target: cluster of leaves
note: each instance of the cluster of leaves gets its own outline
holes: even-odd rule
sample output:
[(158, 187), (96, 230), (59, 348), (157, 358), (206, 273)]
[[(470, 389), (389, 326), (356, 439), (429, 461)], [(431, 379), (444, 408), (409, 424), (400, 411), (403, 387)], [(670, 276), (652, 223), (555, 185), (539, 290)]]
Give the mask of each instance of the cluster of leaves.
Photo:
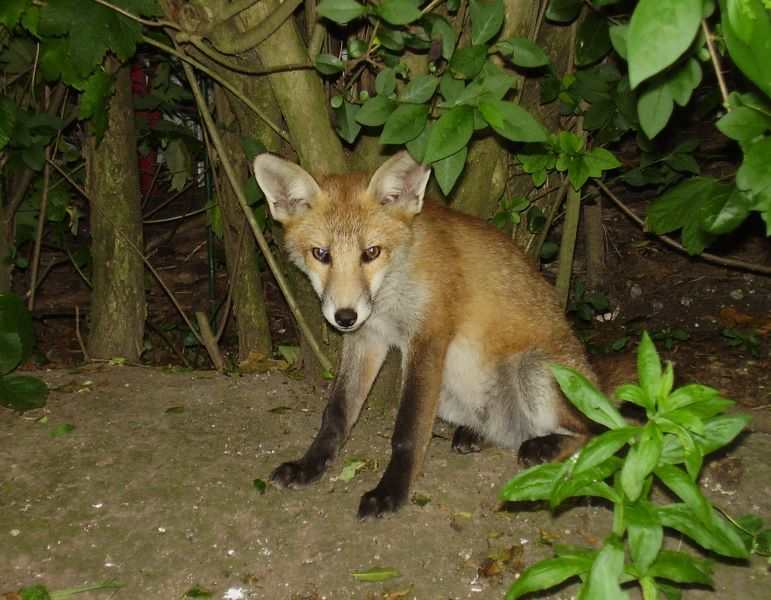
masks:
[(0, 405), (16, 410), (23, 411), (44, 407), (48, 391), (45, 383), (35, 377), (10, 374), (31, 355), (35, 341), (35, 335), (31, 315), (17, 294), (0, 294)]
[[(0, 24), (10, 31), (22, 29), (39, 45), (39, 68), (44, 79), (49, 82), (61, 81), (80, 92), (78, 115), (80, 119), (90, 119), (95, 135), (100, 138), (106, 126), (106, 106), (112, 91), (113, 74), (103, 66), (108, 51), (123, 61), (133, 56), (142, 37), (142, 25), (109, 7), (90, 2), (87, 11), (80, 0), (59, 0), (38, 5), (29, 0), (6, 0), (0, 7)], [(135, 15), (154, 16), (159, 14), (154, 0), (115, 0), (114, 5)]]
[[(663, 194), (651, 205), (647, 214), (647, 225), (653, 233), (662, 234), (682, 228), (684, 245), (690, 254), (698, 254), (719, 235), (731, 232), (754, 211), (758, 211), (767, 224), (767, 234), (771, 235), (771, 172), (767, 167), (767, 158), (771, 152), (771, 84), (768, 75), (771, 69), (771, 17), (762, 0), (720, 0), (720, 26), (728, 56), (757, 87), (760, 93), (731, 93), (726, 108), (730, 111), (717, 122), (718, 129), (740, 144), (744, 157), (735, 179), (725, 184), (709, 176), (686, 179)], [(702, 77), (700, 62), (709, 58), (700, 24), (715, 10), (715, 3), (698, 0), (640, 0), (627, 24), (611, 27), (611, 38), (618, 53), (628, 60), (630, 88), (637, 91), (637, 113), (643, 131), (650, 140), (665, 128), (673, 113), (674, 104), (686, 106)]]
[[(728, 558), (746, 558), (752, 549), (736, 527), (724, 519), (707, 500), (696, 483), (705, 456), (731, 442), (739, 434), (750, 418), (744, 414), (721, 415), (733, 403), (706, 386), (692, 384), (673, 390), (673, 370), (670, 362), (664, 369), (649, 335), (644, 334), (637, 354), (639, 385), (622, 385), (615, 395), (644, 409), (647, 416), (645, 424), (631, 425), (611, 402), (579, 373), (556, 365), (551, 368), (564, 394), (589, 419), (609, 429), (564, 463), (538, 465), (519, 474), (505, 485), (500, 497), (512, 501), (547, 500), (553, 510), (569, 497), (590, 496), (606, 499), (614, 506), (612, 530), (599, 550), (557, 545), (557, 556), (538, 562), (527, 569), (509, 590), (507, 597), (512, 599), (537, 590), (548, 589), (576, 576), (583, 582), (578, 599), (602, 598), (608, 600), (627, 598), (621, 585), (637, 581), (645, 598), (657, 598), (659, 590), (671, 598), (679, 598), (678, 585), (712, 585), (710, 563), (689, 553), (662, 549), (665, 527), (680, 533), (704, 549)], [(650, 499), (654, 481), (662, 485), (681, 501), (659, 505)], [(757, 523), (745, 520), (751, 543), (761, 544)]]
[[(517, 76), (499, 67), (491, 59), (496, 56), (523, 72), (547, 71), (550, 63), (543, 51), (529, 39), (518, 37), (502, 39), (498, 37), (504, 21), (504, 7), (501, 0), (469, 0), (471, 26), (470, 44), (459, 48), (453, 26), (442, 15), (419, 10), (415, 3), (404, 0), (389, 0), (373, 7), (350, 0), (323, 0), (316, 9), (319, 15), (341, 24), (364, 18), (373, 25), (371, 39), (355, 39), (348, 43), (347, 61), (326, 53), (317, 57), (316, 66), (321, 73), (331, 76), (349, 71), (364, 61), (376, 68), (375, 95), (364, 92), (357, 98), (338, 95), (332, 101), (338, 120), (338, 133), (351, 144), (363, 127), (383, 128), (379, 139), (382, 144), (405, 145), (414, 158), (432, 166), (440, 188), (446, 195), (451, 191), (464, 167), (470, 141), (475, 132), (489, 129), (508, 141), (535, 145), (534, 152), (546, 155), (547, 167), (565, 171), (577, 189), (590, 177), (600, 176), (603, 171), (620, 165), (611, 154), (599, 149), (584, 151), (584, 140), (567, 132), (553, 137), (521, 104), (506, 98), (519, 81)], [(427, 75), (413, 75), (397, 55), (406, 49), (427, 51), (430, 61)], [(445, 5), (449, 13), (457, 12), (461, 3), (450, 1)]]

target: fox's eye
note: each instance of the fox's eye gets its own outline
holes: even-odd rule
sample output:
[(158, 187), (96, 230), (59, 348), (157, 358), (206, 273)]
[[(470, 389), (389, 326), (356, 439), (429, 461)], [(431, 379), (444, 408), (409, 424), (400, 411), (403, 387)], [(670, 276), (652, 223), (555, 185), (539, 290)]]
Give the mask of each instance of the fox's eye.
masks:
[(380, 254), (381, 250), (379, 246), (371, 246), (363, 251), (362, 256), (362, 260), (365, 262), (370, 262), (376, 259)]
[(318, 247), (314, 247), (311, 251), (314, 258), (321, 262), (326, 264), (330, 262), (330, 255), (328, 251), (324, 248)]

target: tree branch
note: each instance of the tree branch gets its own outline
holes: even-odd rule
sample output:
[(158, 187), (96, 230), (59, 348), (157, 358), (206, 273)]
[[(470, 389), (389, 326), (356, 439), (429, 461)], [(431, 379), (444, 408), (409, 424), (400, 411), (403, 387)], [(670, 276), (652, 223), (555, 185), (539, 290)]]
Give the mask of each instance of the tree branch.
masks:
[(253, 48), (260, 44), (273, 34), (292, 14), (304, 0), (284, 0), (268, 17), (263, 20), (254, 28), (244, 33), (237, 36), (232, 36), (215, 46), (221, 52), (228, 54), (237, 54)]
[(250, 226), (262, 253), (306, 341), (311, 348), (319, 363), (325, 371), (331, 371), (333, 366), (322, 350), (299, 307), (279, 265), (272, 253), (264, 236), (249, 206), (230, 162), (224, 150), (221, 137), (209, 112), (206, 101), (196, 80), (194, 72), (188, 63), (183, 63), (183, 67), (203, 120), (208, 131), (213, 145), (219, 156), (220, 163)]

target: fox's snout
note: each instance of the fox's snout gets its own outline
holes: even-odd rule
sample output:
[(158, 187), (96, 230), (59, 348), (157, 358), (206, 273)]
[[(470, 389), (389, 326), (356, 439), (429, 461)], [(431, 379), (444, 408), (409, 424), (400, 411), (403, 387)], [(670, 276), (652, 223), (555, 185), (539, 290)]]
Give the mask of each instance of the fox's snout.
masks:
[(326, 294), (322, 296), (322, 311), (325, 317), (330, 324), (339, 330), (345, 332), (354, 330), (361, 326), (370, 314), (371, 310), (370, 303), (364, 296), (367, 294), (361, 294), (354, 302), (338, 303), (334, 297)]
[(334, 316), (335, 323), (340, 327), (346, 329), (350, 328), (355, 325), (357, 320), (358, 316), (355, 310), (346, 308), (335, 311)]

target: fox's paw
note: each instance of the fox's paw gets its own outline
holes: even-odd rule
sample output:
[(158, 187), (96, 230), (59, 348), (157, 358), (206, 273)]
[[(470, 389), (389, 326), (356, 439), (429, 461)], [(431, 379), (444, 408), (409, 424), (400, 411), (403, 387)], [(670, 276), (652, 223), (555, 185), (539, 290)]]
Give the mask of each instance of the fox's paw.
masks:
[(452, 440), (451, 449), (461, 454), (468, 454), (482, 451), (484, 444), (484, 438), (471, 429), (463, 426), (458, 426), (455, 430)]
[(382, 489), (379, 487), (364, 494), (361, 499), (358, 512), (358, 518), (361, 520), (376, 518), (395, 513), (404, 502), (406, 495), (401, 493), (394, 493), (394, 490), (386, 489)]
[(282, 464), (273, 471), (270, 477), (270, 483), (280, 488), (298, 489), (313, 483), (321, 477), (325, 469), (325, 465), (312, 464), (302, 461), (290, 461)]

